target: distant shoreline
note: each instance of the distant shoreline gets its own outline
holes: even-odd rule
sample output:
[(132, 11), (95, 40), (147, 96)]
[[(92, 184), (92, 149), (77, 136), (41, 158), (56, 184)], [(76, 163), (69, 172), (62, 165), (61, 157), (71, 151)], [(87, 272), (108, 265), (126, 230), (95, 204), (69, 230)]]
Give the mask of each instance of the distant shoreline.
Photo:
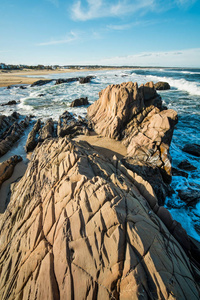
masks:
[(55, 74), (60, 74), (74, 72), (80, 72), (93, 71), (123, 69), (131, 69), (128, 67), (120, 67), (122, 68), (116, 67), (104, 68), (98, 67), (100, 68), (94, 68), (74, 69), (75, 68), (66, 69), (46, 70), (32, 70), (28, 69), (18, 70), (0, 70), (0, 87), (7, 87), (13, 85), (17, 85), (32, 84), (36, 81), (40, 79), (45, 79), (42, 77), (36, 77), (38, 78), (32, 77), (26, 77), (31, 75), (35, 76), (39, 76)]

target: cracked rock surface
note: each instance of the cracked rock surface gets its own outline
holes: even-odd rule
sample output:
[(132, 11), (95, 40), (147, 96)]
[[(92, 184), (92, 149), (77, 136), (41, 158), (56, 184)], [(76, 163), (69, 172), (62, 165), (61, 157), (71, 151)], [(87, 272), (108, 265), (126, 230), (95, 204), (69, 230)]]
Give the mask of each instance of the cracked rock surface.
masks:
[(117, 159), (109, 160), (99, 154), (86, 142), (73, 142), (65, 137), (56, 139), (45, 140), (42, 144), (35, 149), (34, 155), (22, 179), (13, 185), (10, 202), (7, 209), (0, 219), (0, 298), (4, 300), (41, 299), (178, 299), (199, 299), (199, 288), (195, 280), (191, 263), (184, 251), (149, 205), (149, 200), (157, 201), (150, 184), (124, 166)]

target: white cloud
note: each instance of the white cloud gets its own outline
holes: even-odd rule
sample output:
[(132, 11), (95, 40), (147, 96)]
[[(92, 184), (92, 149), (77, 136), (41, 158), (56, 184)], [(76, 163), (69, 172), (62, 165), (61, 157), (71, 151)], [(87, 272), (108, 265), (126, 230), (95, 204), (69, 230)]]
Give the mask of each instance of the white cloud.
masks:
[(65, 37), (58, 40), (57, 39), (55, 40), (51, 40), (47, 42), (38, 43), (37, 46), (47, 46), (51, 45), (66, 44), (71, 43), (79, 39), (79, 35), (76, 33), (72, 31), (70, 33), (65, 36)]
[(102, 0), (87, 0), (87, 6), (83, 7), (82, 1), (80, 0), (76, 2), (75, 2), (71, 10), (72, 14), (72, 18), (75, 20), (84, 21), (98, 18), (107, 17), (117, 17), (136, 12), (141, 9), (147, 8), (149, 9), (153, 9), (156, 2), (156, 0), (135, 0), (134, 2), (129, 0), (125, 0), (117, 1), (113, 4), (110, 3), (110, 1)]
[(163, 52), (144, 52), (132, 55), (114, 57), (102, 59), (99, 63), (99, 64), (106, 65), (117, 65), (142, 66), (146, 66), (181, 67), (200, 67), (200, 48), (196, 48), (194, 49), (189, 49), (183, 50)]

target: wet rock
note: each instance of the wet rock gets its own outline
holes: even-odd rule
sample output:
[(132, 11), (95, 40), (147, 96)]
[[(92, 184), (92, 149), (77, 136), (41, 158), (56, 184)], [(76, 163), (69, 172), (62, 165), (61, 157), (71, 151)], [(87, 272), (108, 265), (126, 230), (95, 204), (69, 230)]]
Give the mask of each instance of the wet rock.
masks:
[(185, 190), (177, 190), (178, 192), (178, 194), (181, 200), (187, 203), (187, 205), (191, 206), (196, 205), (196, 203), (200, 201), (200, 195), (199, 191), (191, 188), (189, 188)]
[(184, 160), (182, 161), (178, 164), (178, 168), (188, 171), (192, 171), (198, 169), (196, 167), (191, 164), (188, 160)]
[(12, 105), (16, 105), (18, 103), (14, 100), (10, 100), (12, 101), (8, 101), (7, 103), (1, 104), (1, 106)]
[(161, 82), (158, 82), (154, 85), (156, 90), (169, 90), (170, 88), (170, 87), (169, 83), (160, 81)]
[(46, 140), (36, 150), (23, 178), (13, 186), (9, 206), (0, 219), (0, 253), (1, 269), (0, 296), (1, 300), (10, 299), (28, 299), (30, 294), (32, 299), (103, 299), (173, 299), (199, 299), (199, 284), (195, 277), (200, 274), (194, 260), (190, 260), (180, 245), (167, 228), (180, 239), (184, 248), (190, 250), (190, 241), (179, 223), (174, 221), (168, 211), (163, 207), (158, 207), (156, 198), (149, 183), (144, 181), (141, 177), (127, 169), (120, 161), (111, 161), (102, 156), (86, 143), (75, 143), (65, 138)]
[(67, 83), (79, 81), (79, 77), (74, 77), (76, 78), (69, 78), (63, 79), (61, 78), (56, 80), (55, 85), (62, 84), (63, 83)]
[(1, 163), (0, 164), (0, 189), (2, 184), (2, 183), (11, 177), (13, 173), (15, 165), (19, 162), (22, 161), (22, 157), (20, 156), (14, 155), (7, 160)]
[(13, 113), (12, 115), (7, 117), (5, 116), (0, 116), (0, 156), (1, 156), (8, 152), (19, 138), (21, 137), (24, 131), (27, 127), (28, 126), (30, 121), (30, 117), (26, 116), (23, 120), (20, 121), (18, 113)]
[(89, 104), (88, 99), (88, 97), (84, 97), (86, 98), (80, 98), (76, 99), (73, 101), (72, 102), (70, 105), (70, 107), (76, 107), (80, 106), (87, 105)]
[(48, 80), (39, 80), (35, 82), (31, 85), (31, 87), (40, 86), (46, 85), (47, 84), (53, 81), (52, 79)]
[(87, 121), (80, 118), (78, 120), (71, 114), (67, 111), (63, 113), (59, 118), (57, 129), (57, 133), (58, 137), (62, 137), (67, 136), (73, 137), (79, 134), (83, 134), (87, 133), (88, 130), (87, 125)]
[(89, 83), (91, 80), (92, 78), (93, 80), (94, 76), (88, 76), (84, 77), (80, 77), (79, 79), (79, 83), (82, 84)]
[(185, 172), (176, 168), (172, 168), (172, 175), (175, 176), (181, 176), (187, 178), (188, 178), (188, 173)]
[(22, 85), (18, 88), (23, 89), (27, 89), (27, 87)]
[(54, 136), (54, 122), (51, 117), (50, 119), (47, 120), (45, 124), (39, 131), (39, 133), (38, 142), (42, 142), (46, 139), (50, 138)]
[(33, 151), (36, 146), (37, 146), (38, 140), (38, 132), (41, 126), (41, 119), (38, 119), (36, 123), (31, 131), (28, 136), (27, 139), (25, 147), (26, 152), (28, 152)]
[(183, 148), (182, 150), (185, 152), (190, 154), (194, 156), (200, 157), (200, 145), (196, 144), (186, 144)]

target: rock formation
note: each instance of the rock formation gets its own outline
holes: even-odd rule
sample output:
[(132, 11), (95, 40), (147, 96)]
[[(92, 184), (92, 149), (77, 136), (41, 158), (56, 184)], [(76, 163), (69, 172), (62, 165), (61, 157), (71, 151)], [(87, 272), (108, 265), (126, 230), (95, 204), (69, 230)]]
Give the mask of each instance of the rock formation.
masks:
[(196, 144), (187, 144), (183, 147), (182, 151), (183, 151), (197, 157), (200, 157), (200, 145)]
[(2, 156), (9, 151), (14, 144), (22, 135), (24, 131), (27, 127), (28, 126), (30, 121), (30, 117), (23, 117), (18, 114), (19, 113), (14, 113), (10, 116), (8, 116), (0, 115), (0, 156)]
[(165, 209), (158, 207), (156, 198), (150, 184), (128, 169), (119, 161), (115, 158), (111, 161), (100, 155), (87, 143), (78, 143), (72, 142), (66, 138), (46, 140), (38, 146), (23, 178), (13, 186), (9, 206), (0, 219), (0, 298), (4, 300), (43, 299), (182, 299), (199, 299), (199, 288), (196, 279), (200, 274), (198, 269), (188, 257), (177, 241), (170, 233), (167, 227), (172, 231), (177, 228), (180, 237), (180, 228), (169, 216), (165, 219), (166, 213)]
[[(171, 159), (169, 153), (169, 146), (171, 142), (174, 127), (177, 122), (177, 113), (173, 110), (168, 110), (162, 107), (162, 102), (160, 97), (155, 90), (153, 82), (138, 87), (137, 83), (128, 82), (120, 85), (110, 85), (99, 94), (100, 98), (88, 108), (88, 117), (92, 126), (97, 133), (108, 137), (122, 140), (127, 149), (127, 165), (137, 166), (144, 166), (146, 170), (144, 173), (145, 180), (149, 180), (149, 175), (153, 170), (154, 175), (157, 167), (162, 177), (159, 183), (155, 181), (155, 191), (164, 190), (159, 197), (162, 204), (166, 195), (166, 184), (170, 183), (171, 179)], [(153, 169), (147, 172), (148, 168)], [(134, 167), (133, 171), (137, 171)], [(150, 184), (153, 184), (152, 179)], [(162, 185), (159, 184), (163, 181)]]

